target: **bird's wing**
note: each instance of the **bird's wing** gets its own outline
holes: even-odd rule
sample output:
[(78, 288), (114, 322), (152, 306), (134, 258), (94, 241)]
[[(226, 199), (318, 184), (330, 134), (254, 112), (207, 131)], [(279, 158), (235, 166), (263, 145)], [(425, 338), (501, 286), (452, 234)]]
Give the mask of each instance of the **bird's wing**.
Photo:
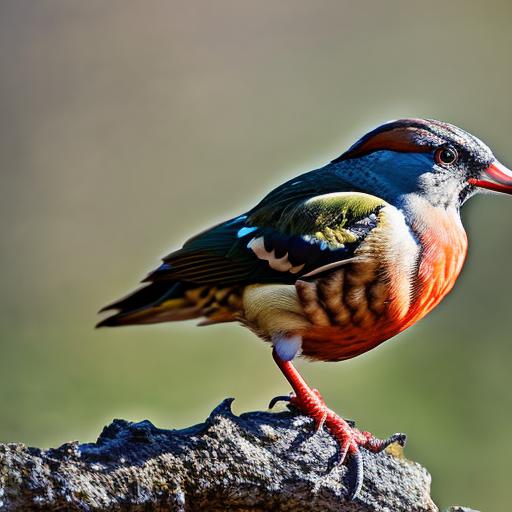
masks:
[(313, 275), (341, 264), (353, 256), (356, 249), (366, 237), (378, 224), (378, 212), (387, 202), (374, 196), (357, 192), (338, 192), (291, 200), (273, 209), (267, 204), (262, 203), (247, 214), (216, 226), (187, 241), (183, 248), (165, 257), (162, 265), (148, 276), (145, 281), (154, 283), (162, 281), (192, 283), (199, 285), (245, 285), (253, 283), (294, 283), (298, 278)]

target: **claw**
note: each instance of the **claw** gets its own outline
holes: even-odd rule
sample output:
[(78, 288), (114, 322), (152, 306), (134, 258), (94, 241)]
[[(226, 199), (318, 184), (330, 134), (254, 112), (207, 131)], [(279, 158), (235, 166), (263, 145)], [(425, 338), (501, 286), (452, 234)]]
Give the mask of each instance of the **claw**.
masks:
[(391, 444), (397, 442), (400, 446), (404, 447), (406, 445), (407, 439), (407, 435), (404, 433), (395, 433), (386, 439), (384, 442), (386, 444), (385, 448)]
[(289, 402), (291, 401), (291, 397), (288, 395), (282, 395), (272, 398), (272, 399), (269, 403), (268, 408), (271, 409), (278, 403), (282, 401), (285, 402)]
[(347, 497), (349, 501), (353, 501), (359, 494), (362, 488), (364, 471), (363, 470), (363, 459), (360, 451), (356, 449), (350, 456), (347, 461), (348, 494)]
[(349, 451), (351, 443), (351, 439), (348, 439), (341, 444), (340, 443), (340, 448), (337, 459), (336, 464), (338, 465), (342, 465), (347, 457), (347, 455)]
[(368, 440), (366, 444), (365, 443), (365, 448), (374, 453), (379, 453), (386, 449), (387, 447), (396, 442), (401, 446), (405, 446), (407, 437), (406, 434), (400, 433), (396, 433), (390, 436), (384, 440), (380, 440), (373, 437), (370, 433), (366, 432), (363, 434), (366, 435)]

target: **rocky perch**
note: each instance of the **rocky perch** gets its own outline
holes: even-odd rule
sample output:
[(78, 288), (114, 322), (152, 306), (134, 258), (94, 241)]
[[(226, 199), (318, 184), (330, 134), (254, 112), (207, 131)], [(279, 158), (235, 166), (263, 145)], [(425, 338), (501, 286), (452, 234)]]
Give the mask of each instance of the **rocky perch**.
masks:
[[(345, 499), (347, 484), (347, 467), (333, 465), (336, 455), (336, 444), (326, 432), (313, 434), (312, 420), (292, 412), (253, 412), (235, 416), (230, 409), (232, 399), (227, 399), (218, 406), (204, 423), (180, 430), (161, 430), (146, 420), (135, 424), (118, 419), (104, 429), (96, 443), (80, 444), (76, 442), (67, 443), (56, 449), (42, 450), (18, 444), (0, 444), (0, 511), (55, 510), (78, 511), (245, 511), (274, 511), (427, 512), (439, 510), (430, 497), (430, 475), (423, 467), (404, 458), (399, 449), (389, 448), (387, 453), (376, 455), (363, 451), (365, 478), (361, 494), (353, 503)], [(452, 507), (451, 512), (469, 512), (470, 508)]]

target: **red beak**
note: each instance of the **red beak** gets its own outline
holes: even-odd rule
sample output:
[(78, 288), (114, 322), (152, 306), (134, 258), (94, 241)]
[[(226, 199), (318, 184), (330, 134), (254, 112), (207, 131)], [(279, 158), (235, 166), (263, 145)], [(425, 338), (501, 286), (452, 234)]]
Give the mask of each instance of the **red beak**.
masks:
[(512, 194), (512, 171), (496, 160), (484, 171), (482, 179), (471, 178), (467, 181), (474, 186), (508, 194)]

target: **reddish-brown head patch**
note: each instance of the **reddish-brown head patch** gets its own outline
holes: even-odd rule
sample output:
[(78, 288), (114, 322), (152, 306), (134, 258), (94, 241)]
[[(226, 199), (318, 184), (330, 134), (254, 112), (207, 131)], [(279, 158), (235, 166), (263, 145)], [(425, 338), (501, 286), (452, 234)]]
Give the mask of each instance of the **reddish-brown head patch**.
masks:
[(385, 150), (401, 152), (429, 152), (444, 142), (443, 138), (439, 133), (440, 127), (433, 122), (421, 119), (405, 119), (383, 124), (363, 137), (347, 151), (332, 162), (334, 163), (349, 159), (356, 158), (381, 150)]

